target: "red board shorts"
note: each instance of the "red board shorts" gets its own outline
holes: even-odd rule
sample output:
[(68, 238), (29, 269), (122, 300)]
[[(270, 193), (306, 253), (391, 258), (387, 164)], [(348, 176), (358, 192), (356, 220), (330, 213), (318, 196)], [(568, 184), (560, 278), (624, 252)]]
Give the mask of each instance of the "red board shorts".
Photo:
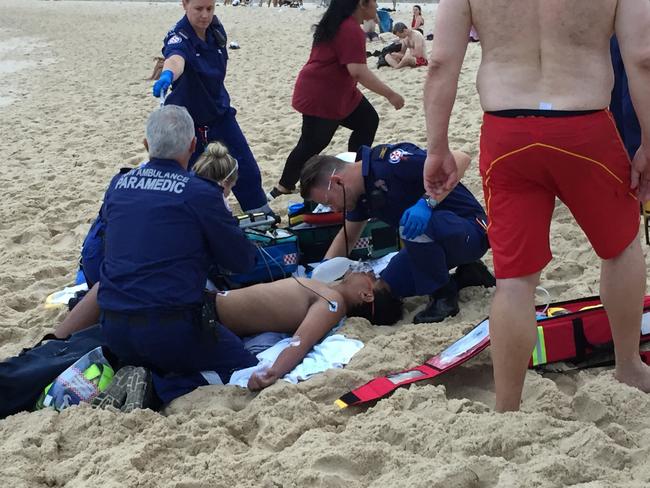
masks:
[(493, 254), (495, 276), (500, 279), (524, 276), (541, 271), (552, 258), (549, 239), (550, 224), (557, 197), (567, 206), (588, 238), (598, 256), (605, 260), (616, 257), (636, 238), (639, 228), (639, 203), (630, 187), (630, 162), (610, 112), (603, 110), (587, 114), (562, 117), (520, 117), (512, 118), (485, 114), (481, 131), (480, 150), (480, 168), (489, 223), (488, 235)]
[(427, 66), (428, 64), (428, 60), (424, 57), (416, 57), (416, 67)]

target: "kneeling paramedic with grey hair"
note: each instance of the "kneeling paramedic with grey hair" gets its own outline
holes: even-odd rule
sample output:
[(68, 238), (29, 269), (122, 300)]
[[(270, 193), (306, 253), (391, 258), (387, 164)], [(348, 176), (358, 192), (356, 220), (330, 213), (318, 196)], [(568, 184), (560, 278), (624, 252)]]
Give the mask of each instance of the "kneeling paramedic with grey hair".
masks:
[[(346, 163), (332, 156), (314, 156), (306, 164), (301, 174), (301, 193), (303, 198), (327, 205), (336, 211), (346, 211), (345, 225), (335, 238), (325, 256), (330, 258), (347, 254), (358, 240), (369, 218), (376, 218), (398, 229), (404, 246), (383, 271), (377, 286), (388, 286), (394, 296), (403, 297), (431, 295), (431, 300), (427, 307), (415, 316), (414, 323), (439, 322), (458, 313), (458, 290), (467, 286), (495, 286), (495, 279), (480, 260), (489, 247), (486, 232), (486, 218), (485, 211), (467, 188), (460, 183), (439, 201), (428, 199), (424, 191), (423, 169), (426, 151), (410, 143), (384, 144), (371, 148), (363, 146), (357, 155), (355, 163)], [(454, 154), (461, 175), (469, 164), (470, 157), (457, 150)], [(455, 267), (457, 271), (450, 279), (449, 270)]]
[(105, 256), (101, 265), (98, 295), (101, 326), (108, 346), (123, 365), (142, 366), (152, 370), (155, 389), (174, 390), (173, 381), (184, 382), (204, 370), (216, 371), (225, 384), (233, 371), (257, 364), (257, 359), (243, 348), (242, 341), (215, 319), (214, 296), (204, 302), (204, 289), (210, 264), (235, 272), (247, 272), (254, 266), (255, 248), (246, 238), (224, 203), (222, 189), (218, 184), (188, 172), (187, 166), (196, 144), (193, 121), (186, 108), (170, 105), (155, 110), (147, 120), (145, 145), (151, 158), (145, 165), (114, 177), (105, 195), (101, 213), (106, 223), (104, 246)]

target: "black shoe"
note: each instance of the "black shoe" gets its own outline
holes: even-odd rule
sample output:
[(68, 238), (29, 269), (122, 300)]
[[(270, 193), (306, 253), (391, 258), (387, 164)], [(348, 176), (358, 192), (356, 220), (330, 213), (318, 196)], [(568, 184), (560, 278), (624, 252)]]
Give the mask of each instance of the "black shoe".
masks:
[(495, 277), (481, 261), (477, 261), (475, 262), (458, 266), (454, 276), (457, 286), (459, 290), (466, 287), (473, 286), (482, 286), (486, 288), (495, 286), (496, 282)]
[(415, 315), (414, 320), (414, 324), (425, 323), (434, 323), (443, 321), (446, 317), (452, 317), (458, 314), (459, 310), (458, 299), (458, 291), (454, 280), (450, 280), (448, 284), (434, 293), (431, 297), (431, 301), (424, 310)]
[(458, 314), (459, 310), (457, 297), (455, 298), (439, 298), (441, 299), (432, 298), (428, 306), (422, 311), (415, 315), (414, 320), (414, 324), (427, 323), (435, 323), (442, 322), (445, 318), (454, 316)]

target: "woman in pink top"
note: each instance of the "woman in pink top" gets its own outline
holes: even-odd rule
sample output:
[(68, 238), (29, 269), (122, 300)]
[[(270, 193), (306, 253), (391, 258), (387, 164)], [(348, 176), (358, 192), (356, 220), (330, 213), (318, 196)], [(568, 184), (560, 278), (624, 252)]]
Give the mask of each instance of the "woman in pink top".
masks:
[(404, 99), (376, 77), (367, 67), (365, 49), (365, 36), (360, 24), (365, 20), (375, 19), (377, 9), (376, 0), (333, 0), (315, 29), (313, 45), (309, 59), (300, 72), (296, 81), (292, 102), (292, 107), (302, 114), (302, 131), (298, 143), (288, 157), (279, 184), (268, 193), (269, 200), (294, 190), (302, 168), (306, 161), (326, 148), (340, 124), (352, 131), (348, 144), (348, 151), (355, 152), (363, 145), (372, 145), (379, 121), (377, 112), (357, 87), (357, 83), (384, 97), (398, 110), (404, 105)]

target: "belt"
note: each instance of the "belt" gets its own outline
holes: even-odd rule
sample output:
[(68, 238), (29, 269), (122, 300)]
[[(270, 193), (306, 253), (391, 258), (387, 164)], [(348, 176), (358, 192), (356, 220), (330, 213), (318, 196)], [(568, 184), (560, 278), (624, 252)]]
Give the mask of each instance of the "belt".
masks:
[(140, 312), (129, 313), (125, 312), (103, 311), (103, 315), (107, 320), (120, 322), (135, 326), (143, 326), (148, 325), (153, 322), (162, 325), (176, 324), (181, 321), (186, 321), (195, 317), (199, 317), (200, 309), (194, 310), (183, 310)]

